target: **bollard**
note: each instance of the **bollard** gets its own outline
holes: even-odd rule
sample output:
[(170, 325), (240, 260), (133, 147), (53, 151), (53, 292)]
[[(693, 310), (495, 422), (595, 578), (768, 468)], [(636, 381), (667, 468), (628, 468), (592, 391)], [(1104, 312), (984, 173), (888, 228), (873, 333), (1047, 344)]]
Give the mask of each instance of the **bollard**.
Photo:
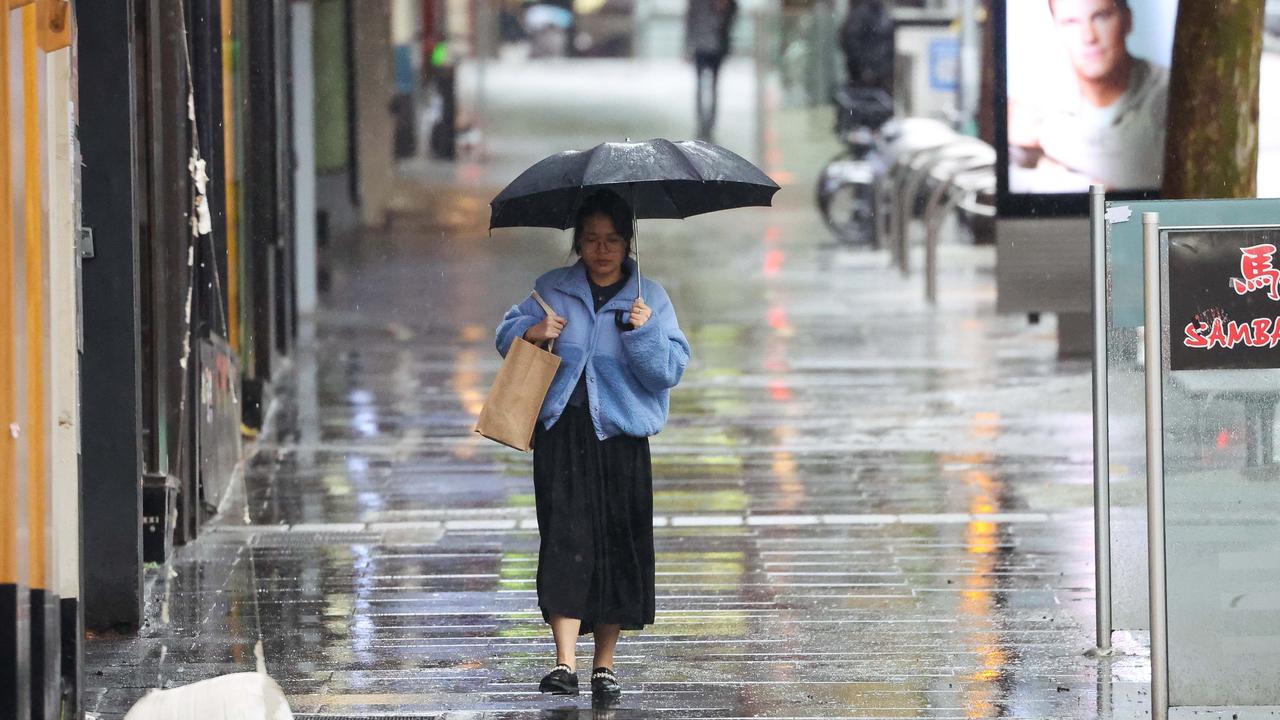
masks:
[(1161, 293), (1159, 213), (1145, 212), (1143, 218), (1145, 379), (1146, 383), (1146, 437), (1149, 574), (1149, 601), (1151, 648), (1151, 696), (1153, 720), (1168, 720), (1168, 676), (1164, 534), (1162, 365)]
[(1108, 391), (1107, 365), (1108, 361), (1106, 307), (1106, 244), (1105, 191), (1101, 185), (1092, 185), (1090, 191), (1090, 218), (1092, 281), (1092, 307), (1094, 338), (1092, 378), (1093, 390), (1094, 520), (1095, 531), (1096, 647), (1100, 654), (1109, 654), (1111, 647), (1112, 620), (1111, 613), (1110, 531)]

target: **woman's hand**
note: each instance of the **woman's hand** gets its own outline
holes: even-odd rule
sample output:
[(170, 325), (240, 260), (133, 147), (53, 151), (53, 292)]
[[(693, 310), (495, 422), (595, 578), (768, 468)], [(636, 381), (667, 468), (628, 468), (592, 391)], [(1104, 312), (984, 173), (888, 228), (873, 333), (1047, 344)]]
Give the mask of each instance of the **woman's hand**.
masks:
[(645, 304), (641, 298), (637, 297), (630, 310), (629, 322), (635, 328), (640, 328), (649, 320), (652, 314), (652, 310)]
[(524, 333), (524, 338), (530, 342), (535, 343), (545, 342), (559, 337), (566, 324), (566, 319), (556, 315), (549, 315), (541, 322), (531, 327)]

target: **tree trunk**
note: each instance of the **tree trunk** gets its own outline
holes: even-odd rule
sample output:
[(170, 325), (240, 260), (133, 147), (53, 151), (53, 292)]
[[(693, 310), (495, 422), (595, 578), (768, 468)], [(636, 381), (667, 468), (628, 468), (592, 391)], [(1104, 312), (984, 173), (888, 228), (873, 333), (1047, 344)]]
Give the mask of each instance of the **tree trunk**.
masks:
[(977, 116), (978, 137), (992, 146), (996, 144), (995, 131), (996, 121), (994, 104), (995, 84), (994, 63), (994, 22), (992, 17), (990, 0), (983, 0), (979, 9), (982, 39), (981, 44), (981, 67), (983, 67)]
[(1265, 0), (1180, 0), (1171, 72), (1163, 187), (1163, 197), (1170, 199), (1207, 198), (1250, 198), (1256, 196), (1259, 119), (1259, 82)]

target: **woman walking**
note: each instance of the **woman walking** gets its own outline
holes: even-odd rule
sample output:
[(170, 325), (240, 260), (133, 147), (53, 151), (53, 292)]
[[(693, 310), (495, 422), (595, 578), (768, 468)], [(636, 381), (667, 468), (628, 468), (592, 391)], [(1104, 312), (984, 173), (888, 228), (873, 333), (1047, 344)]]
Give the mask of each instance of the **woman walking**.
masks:
[(595, 647), (591, 678), (593, 700), (615, 699), (622, 691), (613, 667), (615, 649), (621, 630), (638, 630), (655, 620), (655, 601), (651, 466), (648, 438), (662, 430), (669, 410), (669, 390), (680, 381), (691, 351), (665, 290), (654, 280), (639, 277), (632, 255), (632, 209), (614, 193), (602, 190), (584, 201), (576, 216), (572, 249), (580, 258), (575, 264), (545, 273), (534, 283), (537, 292), (555, 311), (549, 315), (532, 296), (510, 309), (496, 331), (496, 347), (504, 356), (517, 337), (537, 344), (554, 339), (562, 362), (544, 402), (534, 437), (534, 482), (540, 545), (537, 579), (538, 603), (556, 641), (557, 664), (539, 683), (543, 693), (577, 694), (576, 642), (579, 635), (593, 634)]

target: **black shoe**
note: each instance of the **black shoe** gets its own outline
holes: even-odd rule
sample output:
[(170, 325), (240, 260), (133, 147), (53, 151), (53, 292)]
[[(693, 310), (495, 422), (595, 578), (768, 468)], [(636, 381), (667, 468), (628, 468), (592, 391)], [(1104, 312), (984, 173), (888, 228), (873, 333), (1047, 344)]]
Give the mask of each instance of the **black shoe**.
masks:
[(540, 681), (539, 690), (544, 694), (548, 693), (556, 695), (578, 695), (578, 678), (568, 665), (559, 664)]
[(594, 668), (591, 678), (592, 693), (594, 702), (608, 702), (617, 699), (622, 694), (622, 689), (612, 669), (605, 667)]

